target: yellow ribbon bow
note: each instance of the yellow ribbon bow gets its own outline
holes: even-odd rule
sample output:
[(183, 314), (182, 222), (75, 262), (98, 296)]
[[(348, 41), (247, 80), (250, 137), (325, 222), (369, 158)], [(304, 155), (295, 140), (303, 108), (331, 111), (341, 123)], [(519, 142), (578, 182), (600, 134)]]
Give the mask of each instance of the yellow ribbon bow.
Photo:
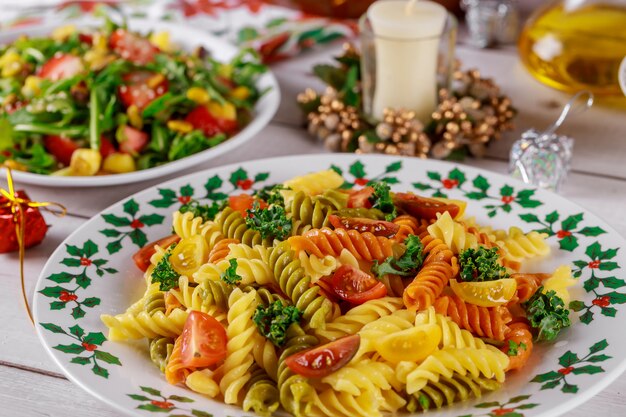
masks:
[[(24, 253), (25, 249), (24, 244), (25, 212), (27, 208), (43, 208), (56, 216), (61, 217), (65, 215), (67, 211), (63, 205), (53, 202), (38, 202), (19, 197), (14, 188), (13, 177), (10, 169), (6, 168), (7, 173), (6, 178), (7, 180), (8, 190), (0, 189), (0, 194), (8, 201), (1, 205), (0, 208), (10, 208), (15, 226), (15, 231), (18, 244), (19, 253), (20, 271), (22, 297), (30, 320), (34, 325), (34, 322), (25, 289), (24, 264)], [(57, 207), (60, 211), (50, 210), (50, 207)]]

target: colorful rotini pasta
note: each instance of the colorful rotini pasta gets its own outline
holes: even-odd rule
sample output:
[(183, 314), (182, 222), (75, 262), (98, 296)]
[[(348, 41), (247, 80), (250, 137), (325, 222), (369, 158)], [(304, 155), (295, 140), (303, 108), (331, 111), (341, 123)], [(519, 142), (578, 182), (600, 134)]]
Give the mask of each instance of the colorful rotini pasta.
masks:
[(534, 265), (526, 260), (547, 255), (550, 249), (542, 234), (511, 227), (506, 230), (478, 224), (474, 218), (464, 218), (466, 202), (446, 199), (428, 199), (408, 193), (393, 193), (385, 183), (370, 182), (358, 190), (343, 190), (344, 180), (333, 170), (301, 176), (250, 195), (232, 196), (211, 221), (190, 211), (173, 213), (172, 224), (175, 235), (168, 237), (168, 247), (154, 246), (142, 262), (146, 284), (144, 294), (121, 314), (101, 316), (112, 342), (146, 338), (150, 359), (169, 383), (183, 385), (195, 392), (262, 416), (270, 416), (282, 409), (295, 416), (374, 416), (436, 409), (493, 391), (505, 383), (507, 372), (520, 372), (532, 357), (539, 335), (553, 335), (552, 318), (544, 322), (542, 317), (555, 313), (545, 306), (568, 305), (570, 287), (575, 281), (568, 266), (562, 266), (550, 273), (529, 271)]

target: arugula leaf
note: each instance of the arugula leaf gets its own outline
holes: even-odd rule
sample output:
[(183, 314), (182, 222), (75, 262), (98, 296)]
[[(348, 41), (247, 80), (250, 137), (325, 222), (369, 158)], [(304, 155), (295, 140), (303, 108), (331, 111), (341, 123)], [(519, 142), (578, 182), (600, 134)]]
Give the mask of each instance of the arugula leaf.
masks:
[(504, 267), (499, 262), (498, 248), (494, 248), (488, 249), (482, 246), (475, 250), (471, 248), (462, 252), (459, 259), (461, 269), (460, 274), (462, 279), (467, 282), (478, 281), (491, 281), (506, 278), (509, 276)]
[(220, 274), (220, 279), (226, 283), (232, 285), (236, 285), (242, 280), (241, 276), (237, 274), (236, 269), (237, 271), (238, 264), (236, 259), (229, 259), (229, 266), (224, 272)]
[(528, 320), (533, 328), (538, 329), (538, 333), (536, 337), (536, 341), (551, 341), (555, 339), (562, 328), (570, 327), (569, 311), (565, 306), (564, 301), (553, 290), (543, 293), (543, 287), (540, 287), (530, 299), (522, 305), (526, 310)]
[[(181, 276), (174, 269), (169, 259), (171, 255), (171, 252), (167, 252), (163, 257), (157, 264), (154, 269), (152, 273), (152, 283), (158, 282), (160, 285), (160, 291), (167, 291), (178, 286), (178, 278)], [(176, 246), (174, 244), (170, 246), (170, 250)]]
[(183, 158), (215, 146), (227, 139), (226, 135), (222, 133), (216, 135), (208, 139), (200, 130), (194, 130), (186, 134), (177, 134), (173, 141), (168, 153), (168, 159), (171, 161)]
[(369, 200), (372, 204), (372, 208), (381, 210), (385, 215), (385, 220), (390, 221), (397, 217), (397, 209), (393, 202), (391, 197), (389, 185), (385, 182), (375, 182), (370, 184), (374, 189), (373, 193)]
[(521, 349), (525, 350), (527, 349), (527, 345), (525, 343), (521, 342), (519, 344), (512, 340), (508, 340), (508, 348), (507, 355), (510, 356), (517, 356), (518, 354), (518, 350)]
[(285, 344), (286, 338), (286, 332), (291, 324), (299, 322), (302, 313), (294, 306), (283, 305), (281, 300), (277, 300), (267, 306), (261, 304), (258, 305), (252, 318), (258, 329), (259, 333), (279, 347)]
[(211, 205), (206, 204), (206, 205), (201, 204), (196, 200), (191, 200), (190, 202), (180, 207), (179, 210), (180, 213), (190, 212), (196, 217), (201, 217), (205, 222), (208, 221), (213, 220), (219, 211), (221, 211), (228, 202), (225, 200), (221, 202), (214, 201)]
[(406, 249), (403, 255), (399, 258), (389, 257), (383, 262), (379, 264), (378, 261), (374, 261), (371, 271), (379, 278), (387, 274), (393, 274), (403, 276), (413, 275), (418, 268), (422, 265), (423, 259), (423, 246), (418, 236), (410, 235), (404, 241)]
[(291, 219), (287, 218), (286, 213), (284, 208), (278, 205), (272, 205), (265, 209), (261, 209), (258, 201), (255, 201), (252, 208), (246, 211), (248, 215), (245, 220), (248, 227), (252, 229), (260, 232), (263, 239), (270, 238), (275, 238), (280, 240), (284, 240), (290, 234), (292, 227)]
[(14, 159), (18, 162), (26, 166), (29, 172), (44, 174), (48, 174), (56, 165), (56, 161), (54, 157), (46, 151), (44, 147), (39, 143), (35, 143), (29, 150), (28, 154), (24, 153), (18, 154)]
[(5, 118), (0, 118), (0, 150), (8, 149), (13, 147), (13, 128), (10, 122)]

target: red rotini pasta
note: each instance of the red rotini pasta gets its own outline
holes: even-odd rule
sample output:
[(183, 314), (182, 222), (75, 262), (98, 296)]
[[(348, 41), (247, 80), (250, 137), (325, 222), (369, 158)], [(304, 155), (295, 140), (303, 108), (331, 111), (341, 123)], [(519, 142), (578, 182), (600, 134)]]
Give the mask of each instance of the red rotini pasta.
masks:
[(182, 334), (176, 340), (170, 357), (165, 368), (165, 377), (168, 383), (175, 385), (184, 382), (187, 376), (196, 369), (187, 367), (183, 365), (181, 356), (182, 354)]
[(511, 304), (518, 303), (522, 303), (528, 301), (535, 293), (540, 286), (542, 281), (546, 279), (551, 275), (547, 274), (537, 274), (519, 273), (511, 274), (511, 278), (516, 280), (517, 287), (515, 296), (510, 302)]
[(426, 232), (420, 237), (423, 247), (423, 253), (427, 255), (424, 261), (424, 266), (433, 261), (438, 261), (451, 262), (451, 260), (454, 256), (454, 254), (450, 248), (441, 240), (437, 238), (433, 237)]
[(354, 255), (358, 260), (371, 261), (376, 260), (383, 261), (388, 257), (393, 255), (393, 240), (384, 237), (378, 236), (368, 232), (360, 233), (355, 230), (336, 229), (334, 230), (325, 227), (320, 229), (312, 229), (298, 236), (289, 237), (288, 241), (292, 249), (297, 252), (304, 250), (313, 255), (320, 257), (328, 255), (339, 256), (344, 248)]
[(472, 332), (478, 336), (500, 341), (504, 341), (510, 330), (508, 324), (512, 319), (511, 314), (506, 306), (491, 307), (484, 307), (467, 303), (454, 294), (449, 296), (443, 296), (437, 299), (434, 304), (435, 310), (439, 313), (448, 316), (456, 323), (463, 328)]
[(431, 223), (430, 221), (423, 219), (418, 220), (413, 216), (406, 214), (396, 217), (393, 221), (393, 223), (398, 225), (399, 229), (395, 236), (394, 235), (394, 240), (398, 242), (403, 242), (410, 235), (414, 235), (419, 236), (423, 234)]

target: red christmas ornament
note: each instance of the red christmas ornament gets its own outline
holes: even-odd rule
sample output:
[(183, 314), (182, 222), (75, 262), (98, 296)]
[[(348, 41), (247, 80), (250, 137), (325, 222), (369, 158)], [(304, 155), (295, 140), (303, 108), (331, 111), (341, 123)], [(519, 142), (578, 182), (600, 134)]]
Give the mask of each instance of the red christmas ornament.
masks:
[[(17, 251), (19, 248), (14, 219), (20, 215), (13, 213), (9, 204), (9, 200), (4, 196), (0, 195), (0, 253)], [(31, 207), (24, 204), (21, 206), (24, 214), (24, 249), (38, 244), (43, 240), (47, 231), (48, 227), (41, 213), (37, 207)], [(29, 200), (27, 194), (19, 189), (16, 193), (18, 198), (25, 200)]]

